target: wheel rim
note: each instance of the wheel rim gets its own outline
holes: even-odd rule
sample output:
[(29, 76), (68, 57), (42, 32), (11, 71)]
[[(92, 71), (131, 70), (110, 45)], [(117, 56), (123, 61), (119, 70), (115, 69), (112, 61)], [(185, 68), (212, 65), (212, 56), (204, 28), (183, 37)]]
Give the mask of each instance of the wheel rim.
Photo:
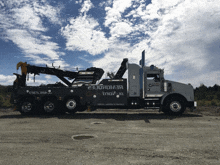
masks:
[(53, 102), (49, 101), (47, 101), (44, 105), (44, 110), (47, 112), (52, 112), (55, 108), (55, 106)]
[(170, 107), (171, 111), (175, 112), (179, 112), (181, 109), (181, 105), (178, 101), (174, 101), (170, 103)]
[(30, 112), (32, 108), (32, 106), (31, 102), (24, 102), (22, 105), (22, 111), (26, 113), (26, 112)]
[(69, 110), (71, 110), (75, 109), (76, 105), (76, 101), (73, 99), (71, 99), (67, 101), (66, 106)]

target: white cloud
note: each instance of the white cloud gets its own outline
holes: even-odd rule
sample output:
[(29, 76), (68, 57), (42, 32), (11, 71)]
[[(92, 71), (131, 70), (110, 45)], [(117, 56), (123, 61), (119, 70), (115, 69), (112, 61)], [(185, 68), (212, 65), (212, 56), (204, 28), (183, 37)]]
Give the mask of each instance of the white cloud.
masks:
[(43, 27), (42, 22), (39, 16), (34, 12), (33, 8), (29, 5), (26, 5), (20, 8), (16, 8), (11, 11), (14, 12), (13, 18), (15, 19), (16, 24), (25, 28), (27, 28), (31, 30), (44, 31), (46, 31), (46, 28)]
[[(70, 18), (70, 23), (60, 31), (66, 40), (66, 49), (74, 51), (86, 51), (92, 55), (105, 53), (104, 57), (92, 62), (95, 67), (101, 67), (107, 71), (116, 71), (120, 65), (123, 58), (128, 57), (130, 62), (138, 63), (140, 59), (142, 50), (146, 49), (146, 65), (154, 64), (161, 68), (165, 68), (166, 78), (190, 83), (196, 86), (203, 82), (208, 85), (213, 85), (219, 82), (218, 74), (220, 57), (219, 55), (220, 31), (220, 14), (219, 10), (220, 6), (219, 0), (214, 0), (210, 1), (206, 0), (195, 1), (191, 0), (167, 0), (165, 4), (163, 0), (152, 0), (150, 5), (143, 0), (118, 0), (101, 2), (98, 6), (104, 8), (106, 12), (106, 16), (103, 25), (110, 31), (109, 34), (105, 34), (100, 27), (99, 21), (86, 14), (94, 6), (90, 0), (80, 1), (77, 3), (83, 6), (79, 10), (79, 16)], [(30, 1), (20, 0), (15, 3), (19, 9), (13, 9), (14, 15), (10, 17), (4, 10), (0, 11), (0, 27), (6, 31), (9, 39), (19, 46), (26, 54), (26, 56), (36, 61), (36, 63), (51, 64), (53, 61), (57, 66), (61, 64), (65, 66), (66, 62), (59, 57), (64, 54), (59, 51), (59, 46), (54, 42), (52, 42), (52, 36), (48, 36), (44, 34), (48, 29), (42, 23), (42, 17), (47, 17), (51, 23), (61, 22), (55, 13), (59, 13), (59, 9), (51, 6), (45, 2), (44, 5), (36, 1), (35, 5), (30, 5)], [(14, 1), (10, 0), (3, 4), (13, 6)]]
[[(28, 86), (37, 86), (42, 84), (55, 83), (55, 81), (53, 81), (52, 77), (46, 77), (45, 75), (46, 80), (45, 78), (44, 80), (39, 77), (41, 76), (36, 76), (35, 79), (35, 83), (34, 80), (34, 75), (32, 74), (27, 75), (29, 76), (29, 80), (27, 81), (26, 82)], [(3, 85), (13, 85), (13, 83), (16, 79), (16, 76), (14, 75), (10, 76), (12, 75), (4, 75), (0, 74), (0, 84)]]
[(28, 1), (22, 0), (18, 1), (10, 0), (4, 3), (8, 7), (7, 11), (4, 7), (0, 12), (0, 28), (2, 28), (5, 35), (3, 38), (7, 41), (8, 40), (12, 41), (15, 44), (23, 51), (24, 55), (30, 59), (33, 63), (38, 64), (51, 64), (52, 62), (58, 64), (62, 64), (64, 67), (69, 65), (59, 57), (62, 55), (65, 53), (59, 51), (60, 47), (57, 43), (52, 41), (52, 37), (44, 34), (49, 30), (43, 24), (43, 19), (47, 18), (51, 23), (56, 24), (62, 24), (58, 16), (60, 11), (59, 7), (54, 7), (50, 5), (44, 1)]
[(61, 20), (59, 19), (59, 15), (60, 11), (62, 8), (63, 7), (57, 8), (59, 7), (54, 7), (48, 4), (42, 5), (41, 5), (38, 3), (34, 2), (33, 8), (35, 13), (41, 15), (39, 16), (43, 16), (47, 17), (50, 22), (54, 24), (60, 24), (61, 26)]
[(60, 68), (62, 69), (66, 67), (69, 67), (70, 65), (66, 63), (67, 62), (61, 59), (59, 59), (54, 61), (53, 62), (54, 66), (57, 68), (61, 67)]
[[(126, 55), (130, 61), (137, 63), (140, 59), (142, 50), (146, 49), (146, 64), (149, 65), (154, 64), (161, 68), (165, 68), (165, 78), (177, 81), (181, 81), (185, 83), (190, 83), (196, 86), (203, 82), (208, 85), (220, 84), (218, 75), (219, 73), (219, 62), (220, 58), (219, 53), (220, 50), (219, 45), (220, 40), (218, 36), (220, 35), (219, 21), (220, 11), (219, 13), (220, 4), (218, 0), (209, 1), (203, 0), (198, 2), (190, 0), (182, 1), (183, 0), (175, 1), (170, 0), (165, 3), (161, 0), (152, 0), (152, 3), (148, 5), (140, 1), (139, 5), (133, 5), (133, 9), (123, 19), (122, 15), (126, 8), (130, 6), (130, 0), (127, 5), (118, 3), (118, 8), (115, 0), (112, 8), (106, 7), (105, 9), (107, 13), (105, 25), (110, 28), (110, 35), (120, 37), (118, 38), (112, 37), (108, 39), (112, 43), (104, 57), (98, 60), (93, 62), (93, 66), (100, 66), (109, 71), (114, 70), (115, 72), (120, 65), (120, 62)], [(130, 34), (125, 36), (137, 42), (138, 43), (132, 43), (133, 46), (124, 46), (126, 42), (129, 43), (129, 40), (123, 40), (122, 44), (120, 38), (122, 33)], [(116, 24), (120, 24), (124, 22), (128, 23), (130, 28), (117, 28)], [(124, 50), (121, 50), (117, 47), (124, 47)], [(115, 60), (118, 64), (114, 63)], [(132, 17), (128, 19), (131, 15)]]
[(13, 85), (13, 83), (16, 78), (16, 77), (14, 74), (13, 76), (9, 75), (4, 75), (0, 74), (0, 84), (3, 85)]
[[(46, 75), (42, 76), (43, 74), (39, 76), (40, 75), (36, 75), (35, 77), (35, 79), (33, 74), (28, 74), (27, 78), (29, 79), (26, 82), (27, 85), (30, 86), (38, 86), (42, 84), (53, 84), (57, 82), (62, 82), (64, 84), (63, 82), (56, 77), (54, 76)], [(0, 85), (13, 85), (13, 83), (16, 79), (16, 76), (14, 75), (10, 76), (12, 75), (4, 75), (0, 74)], [(44, 76), (44, 80), (43, 78)]]
[(186, 83), (190, 83), (195, 86), (193, 87), (197, 87), (201, 84), (203, 84), (207, 86), (213, 86), (214, 84), (218, 84), (219, 86), (220, 78), (220, 71), (213, 71), (211, 72), (202, 74), (191, 77), (189, 77), (189, 73), (187, 74), (188, 73), (184, 74), (181, 74), (181, 76), (178, 81)]
[[(38, 76), (40, 75), (36, 75), (34, 79), (34, 75), (33, 74), (29, 74), (28, 76), (29, 78), (26, 82), (27, 86), (38, 86), (44, 84), (44, 85), (49, 84), (53, 84), (59, 79), (55, 78), (54, 80), (54, 76), (47, 75), (41, 76), (43, 75)], [(44, 78), (44, 79), (41, 78), (45, 77)]]
[(43, 54), (53, 60), (55, 60), (59, 58), (59, 56), (56, 51), (59, 48), (57, 44), (46, 40), (46, 41), (33, 37), (30, 33), (25, 30), (15, 29), (9, 29), (8, 31), (7, 29), (8, 39), (10, 39), (11, 40), (21, 48), (27, 55), (28, 56), (32, 55), (34, 57), (33, 55)]
[(111, 47), (108, 52), (106, 52), (104, 57), (99, 59), (95, 61), (93, 61), (93, 66), (103, 68), (105, 72), (105, 73), (110, 72), (116, 72), (120, 66), (121, 62), (122, 62), (123, 58), (129, 58), (129, 61), (132, 62), (133, 58), (132, 60), (131, 53), (130, 54), (131, 50), (129, 47), (130, 46), (129, 44), (124, 42), (124, 43), (119, 41), (115, 41), (115, 43), (111, 45)]
[(52, 76), (50, 75), (45, 75), (45, 78), (48, 79), (52, 79)]
[(106, 12), (105, 25), (105, 26), (109, 26), (111, 23), (115, 23), (120, 21), (121, 17), (121, 12), (122, 14), (125, 10), (126, 9), (131, 6), (132, 2), (132, 0), (114, 0), (113, 3), (113, 7), (111, 8), (112, 7), (107, 7), (105, 8)]
[(130, 24), (125, 22), (118, 22), (120, 23), (115, 23), (115, 24), (111, 26), (110, 31), (110, 32), (113, 38), (114, 37), (120, 37), (122, 35), (126, 35), (133, 31), (133, 30)]
[(61, 59), (52, 60), (49, 58), (44, 57), (46, 58), (39, 57), (38, 55), (26, 55), (26, 57), (32, 59), (31, 64), (33, 63), (37, 65), (42, 65), (52, 67), (52, 63), (54, 67), (58, 68), (60, 67), (61, 69), (68, 68), (69, 68), (70, 65), (65, 62), (65, 61)]
[(4, 6), (4, 4), (1, 0), (0, 2), (0, 6)]
[[(219, 3), (215, 2), (205, 4), (205, 1), (200, 3), (189, 1), (184, 1), (186, 2), (180, 3), (167, 14), (166, 14), (161, 17), (159, 26), (156, 32), (150, 33), (151, 37), (151, 52), (156, 58), (158, 55), (162, 55), (163, 61), (161, 59), (161, 63), (155, 62), (163, 66), (168, 69), (168, 74), (178, 77), (178, 68), (184, 68), (184, 71), (188, 73), (188, 78), (193, 77), (200, 74), (207, 74), (210, 70), (209, 66), (214, 64), (211, 63), (210, 56), (215, 56), (215, 60), (220, 58), (215, 54), (211, 54), (210, 55), (211, 51), (207, 51), (210, 44), (215, 46), (214, 42), (219, 40), (218, 37), (220, 34), (220, 29), (218, 29), (220, 22), (218, 18), (220, 15), (218, 11), (219, 7)], [(162, 63), (167, 60), (167, 65)], [(205, 71), (204, 68), (208, 68)]]
[(21, 5), (23, 5), (27, 3), (27, 2), (31, 0), (5, 0), (4, 3), (5, 1), (5, 5), (9, 7), (9, 8), (18, 7)]
[(67, 39), (66, 46), (67, 49), (72, 51), (76, 50), (81, 51), (88, 51), (90, 54), (95, 55), (102, 53), (107, 50), (109, 46), (109, 42), (107, 38), (105, 36), (104, 32), (101, 31), (98, 21), (91, 17), (86, 15), (89, 10), (94, 6), (91, 2), (90, 0), (85, 0), (80, 10), (80, 14), (81, 15), (76, 18), (71, 18), (69, 24), (63, 28), (61, 30), (62, 35)]
[(82, 0), (79, 0), (74, 2), (77, 4), (81, 4), (82, 2)]
[(66, 46), (68, 50), (72, 50), (87, 51), (91, 54), (94, 55), (102, 53), (106, 50), (108, 49), (109, 42), (105, 37), (104, 33), (99, 29), (99, 25), (97, 21), (94, 19), (90, 17), (86, 16), (80, 16), (75, 19), (73, 17), (70, 21), (70, 24), (69, 24), (61, 30), (63, 35), (67, 40)]
[(99, 3), (99, 7), (106, 7), (111, 5), (113, 1), (114, 0), (104, 0), (103, 2)]
[(85, 0), (83, 4), (81, 9), (80, 10), (81, 13), (86, 13), (93, 7), (95, 6), (90, 2), (92, 1), (89, 0)]

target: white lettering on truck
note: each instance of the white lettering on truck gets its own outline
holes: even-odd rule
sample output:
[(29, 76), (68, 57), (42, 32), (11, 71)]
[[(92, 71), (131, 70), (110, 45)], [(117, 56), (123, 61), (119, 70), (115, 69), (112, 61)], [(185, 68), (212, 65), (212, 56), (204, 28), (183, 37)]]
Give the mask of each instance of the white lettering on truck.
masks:
[(93, 86), (88, 86), (88, 90), (113, 90), (111, 89), (118, 90), (123, 90), (123, 85), (97, 85)]

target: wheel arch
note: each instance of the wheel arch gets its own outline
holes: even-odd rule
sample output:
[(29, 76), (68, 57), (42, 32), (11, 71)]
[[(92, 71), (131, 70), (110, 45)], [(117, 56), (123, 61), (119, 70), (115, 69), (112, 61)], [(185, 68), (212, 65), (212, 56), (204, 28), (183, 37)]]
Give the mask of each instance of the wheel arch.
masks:
[(164, 103), (167, 103), (165, 102), (171, 98), (178, 98), (182, 99), (182, 102), (183, 100), (186, 104), (187, 100), (183, 95), (182, 95), (178, 93), (173, 93), (166, 95), (162, 97), (161, 101), (161, 105), (164, 105)]

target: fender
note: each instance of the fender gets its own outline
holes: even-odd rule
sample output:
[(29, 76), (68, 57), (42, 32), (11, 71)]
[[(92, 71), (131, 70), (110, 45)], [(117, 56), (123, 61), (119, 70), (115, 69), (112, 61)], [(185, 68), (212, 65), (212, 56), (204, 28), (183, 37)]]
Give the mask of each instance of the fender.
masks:
[(162, 106), (163, 104), (165, 99), (170, 96), (173, 95), (181, 97), (184, 99), (186, 100), (184, 101), (187, 101), (186, 97), (183, 95), (179, 93), (174, 92), (172, 93), (167, 93), (162, 96), (162, 97), (160, 102)]

